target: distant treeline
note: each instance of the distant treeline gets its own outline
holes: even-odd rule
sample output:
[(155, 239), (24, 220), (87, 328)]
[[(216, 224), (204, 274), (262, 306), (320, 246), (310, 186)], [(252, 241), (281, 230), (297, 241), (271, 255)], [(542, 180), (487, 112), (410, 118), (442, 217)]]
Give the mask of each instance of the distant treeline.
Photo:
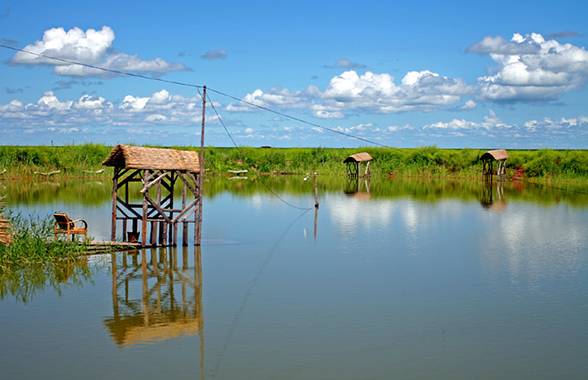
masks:
[[(209, 172), (222, 173), (232, 169), (248, 169), (251, 175), (262, 174), (304, 174), (315, 170), (323, 175), (330, 174), (341, 175), (346, 171), (342, 160), (354, 152), (366, 151), (373, 156), (372, 171), (375, 175), (455, 175), (466, 176), (479, 175), (481, 168), (479, 158), (484, 151), (477, 149), (442, 149), (434, 147), (410, 148), (375, 148), (371, 147), (357, 148), (227, 148), (211, 147), (206, 149), (206, 167)], [(88, 144), (68, 146), (0, 146), (0, 173), (4, 172), (11, 175), (31, 175), (35, 172), (47, 172), (60, 170), (60, 174), (76, 176), (93, 172), (103, 168), (101, 164), (113, 147), (104, 145)], [(588, 151), (584, 150), (509, 150), (507, 169), (510, 175), (516, 170), (528, 177), (588, 177)], [(175, 147), (179, 149), (195, 149), (197, 148)], [(112, 172), (108, 169), (106, 175)]]

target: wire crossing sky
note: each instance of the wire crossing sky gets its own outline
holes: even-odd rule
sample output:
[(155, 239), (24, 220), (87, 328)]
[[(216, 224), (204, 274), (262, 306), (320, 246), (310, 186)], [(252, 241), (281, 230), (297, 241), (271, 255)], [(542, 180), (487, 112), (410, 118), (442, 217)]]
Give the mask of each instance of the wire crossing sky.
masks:
[[(66, 1), (52, 4), (7, 1), (0, 3), (0, 121), (4, 144), (132, 143), (190, 145), (194, 140), (200, 115), (198, 88), (206, 84), (227, 127), (242, 146), (424, 146), (488, 148), (588, 148), (588, 89), (588, 40), (584, 17), (588, 6), (580, 2), (534, 2), (532, 7), (499, 1), (486, 5), (454, 3), (416, 2), (399, 5), (373, 1), (325, 3), (302, 1), (286, 5), (260, 1), (201, 4), (174, 1), (161, 5), (105, 2), (99, 5)], [(232, 145), (216, 116), (211, 115), (206, 144), (225, 146)]]

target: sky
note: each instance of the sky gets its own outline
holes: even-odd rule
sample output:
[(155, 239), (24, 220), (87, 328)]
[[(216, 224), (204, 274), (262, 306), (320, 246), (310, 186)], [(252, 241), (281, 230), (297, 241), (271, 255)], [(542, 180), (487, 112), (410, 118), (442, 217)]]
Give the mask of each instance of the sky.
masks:
[[(239, 145), (352, 147), (369, 145), (368, 141), (395, 147), (437, 146), (451, 148), (588, 148), (588, 22), (588, 3), (580, 1), (519, 1), (465, 2), (305, 1), (285, 2), (103, 1), (99, 2), (0, 0), (0, 44), (52, 57), (160, 79), (208, 86), (210, 99), (220, 118), (211, 107), (207, 107), (206, 145), (232, 146), (221, 120)], [(124, 76), (0, 47), (0, 144), (21, 145), (100, 143), (108, 144), (199, 145), (200, 138), (201, 100), (196, 88)], [(307, 121), (312, 125), (300, 123), (218, 94), (212, 90)], [(365, 139), (353, 139), (331, 130)]]

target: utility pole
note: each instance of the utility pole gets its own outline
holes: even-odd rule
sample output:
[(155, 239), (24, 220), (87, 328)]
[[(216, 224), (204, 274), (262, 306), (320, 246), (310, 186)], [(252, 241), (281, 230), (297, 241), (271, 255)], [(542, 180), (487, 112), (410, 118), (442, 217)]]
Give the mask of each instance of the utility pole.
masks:
[(198, 184), (199, 201), (198, 208), (198, 213), (196, 218), (195, 241), (195, 245), (200, 246), (201, 244), (202, 225), (203, 195), (203, 179), (205, 172), (204, 144), (205, 138), (205, 123), (207, 90), (206, 85), (204, 85), (202, 95), (202, 107), (201, 130), (201, 136), (199, 158), (200, 171), (199, 175)]

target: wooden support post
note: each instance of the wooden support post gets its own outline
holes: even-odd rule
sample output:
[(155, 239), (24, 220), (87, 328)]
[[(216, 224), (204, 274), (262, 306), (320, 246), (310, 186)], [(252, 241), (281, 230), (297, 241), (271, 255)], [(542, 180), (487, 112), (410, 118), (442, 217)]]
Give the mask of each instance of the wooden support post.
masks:
[[(185, 246), (184, 247), (188, 245), (188, 225), (186, 222), (182, 222), (182, 246)], [(182, 210), (185, 210), (186, 206), (186, 192), (187, 192), (185, 183), (183, 183), (183, 175), (182, 178)]]
[[(163, 236), (164, 226), (164, 222), (159, 222), (159, 231), (158, 242), (159, 246), (164, 244)], [(156, 185), (156, 202), (161, 205), (161, 184), (159, 181)]]
[[(142, 214), (141, 243), (144, 248), (147, 244), (147, 219), (148, 205), (146, 195), (147, 197), (147, 192), (145, 192), (143, 199), (143, 203), (142, 208), (143, 212)], [(149, 178), (149, 172), (148, 170), (144, 170), (143, 175), (143, 183), (147, 185)]]
[[(173, 170), (170, 175), (171, 176), (170, 181), (170, 201), (169, 208), (173, 210), (174, 202), (174, 192), (175, 184), (177, 177), (176, 173)], [(177, 224), (172, 222), (169, 226), (170, 231), (169, 232), (169, 240), (168, 245), (175, 246), (177, 241)], [(173, 220), (173, 211), (169, 211), (169, 219)]]
[(118, 181), (119, 169), (115, 167), (113, 177), (112, 199), (112, 203), (111, 226), (111, 241), (116, 241), (116, 226), (117, 204), (117, 195)]

